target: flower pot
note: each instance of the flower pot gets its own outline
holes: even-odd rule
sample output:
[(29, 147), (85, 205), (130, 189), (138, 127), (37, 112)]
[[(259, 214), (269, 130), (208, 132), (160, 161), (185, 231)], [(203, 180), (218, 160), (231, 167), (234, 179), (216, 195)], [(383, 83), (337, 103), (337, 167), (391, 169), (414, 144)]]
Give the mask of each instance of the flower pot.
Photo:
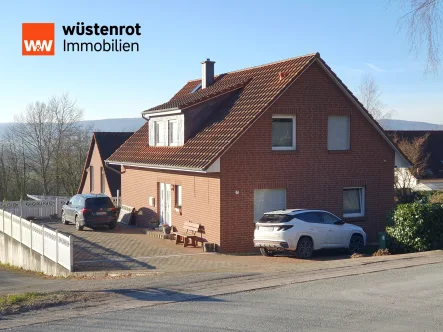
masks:
[(164, 234), (170, 234), (171, 230), (171, 227), (167, 225), (165, 226), (163, 226), (163, 230)]

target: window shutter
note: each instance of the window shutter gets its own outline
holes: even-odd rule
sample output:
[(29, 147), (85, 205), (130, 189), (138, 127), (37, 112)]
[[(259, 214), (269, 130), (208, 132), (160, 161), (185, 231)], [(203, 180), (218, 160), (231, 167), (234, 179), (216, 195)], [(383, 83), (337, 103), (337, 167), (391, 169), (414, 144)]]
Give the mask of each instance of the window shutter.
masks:
[(328, 116), (328, 150), (350, 150), (350, 116)]

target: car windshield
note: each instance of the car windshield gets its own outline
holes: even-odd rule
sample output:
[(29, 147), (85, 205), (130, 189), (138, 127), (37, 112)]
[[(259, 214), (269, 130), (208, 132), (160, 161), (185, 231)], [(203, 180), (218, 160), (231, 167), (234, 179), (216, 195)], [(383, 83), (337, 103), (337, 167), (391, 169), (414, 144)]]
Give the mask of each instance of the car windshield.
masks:
[(293, 216), (280, 214), (266, 214), (258, 221), (261, 223), (282, 223), (290, 221), (292, 218), (293, 220)]
[(99, 197), (97, 198), (92, 198), (86, 199), (86, 203), (85, 204), (86, 208), (95, 209), (113, 208), (114, 206), (110, 198), (106, 197)]

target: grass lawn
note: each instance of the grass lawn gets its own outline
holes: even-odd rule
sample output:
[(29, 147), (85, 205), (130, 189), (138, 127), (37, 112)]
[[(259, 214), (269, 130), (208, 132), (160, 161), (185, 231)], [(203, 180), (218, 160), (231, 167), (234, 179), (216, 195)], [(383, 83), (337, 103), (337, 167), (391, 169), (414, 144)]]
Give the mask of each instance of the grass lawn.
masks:
[[(84, 302), (91, 298), (91, 293), (85, 292), (63, 292), (41, 293), (27, 292), (29, 293), (24, 293), (5, 295), (0, 295), (0, 315), (9, 315), (21, 313), (26, 311), (42, 309), (44, 308), (76, 302)], [(102, 296), (108, 296), (104, 294), (95, 294), (92, 297), (96, 298)]]

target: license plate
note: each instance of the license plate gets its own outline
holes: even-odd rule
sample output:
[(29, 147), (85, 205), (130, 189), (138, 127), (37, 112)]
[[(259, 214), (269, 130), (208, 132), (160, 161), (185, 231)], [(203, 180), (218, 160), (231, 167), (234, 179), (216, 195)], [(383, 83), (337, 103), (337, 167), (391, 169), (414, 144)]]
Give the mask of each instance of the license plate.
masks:
[(96, 216), (102, 216), (108, 214), (105, 212), (96, 212)]
[(261, 230), (270, 232), (274, 230), (274, 227), (267, 227), (261, 226), (260, 229)]

